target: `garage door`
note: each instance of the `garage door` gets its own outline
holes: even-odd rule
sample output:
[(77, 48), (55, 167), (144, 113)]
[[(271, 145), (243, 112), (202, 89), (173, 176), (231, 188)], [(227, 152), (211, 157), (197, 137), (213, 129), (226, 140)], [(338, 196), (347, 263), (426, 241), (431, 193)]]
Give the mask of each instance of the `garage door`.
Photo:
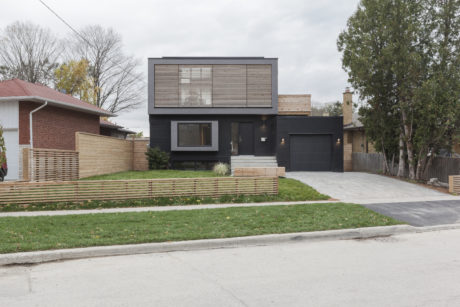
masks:
[(292, 135), (290, 138), (290, 165), (291, 171), (331, 171), (332, 165), (332, 135)]

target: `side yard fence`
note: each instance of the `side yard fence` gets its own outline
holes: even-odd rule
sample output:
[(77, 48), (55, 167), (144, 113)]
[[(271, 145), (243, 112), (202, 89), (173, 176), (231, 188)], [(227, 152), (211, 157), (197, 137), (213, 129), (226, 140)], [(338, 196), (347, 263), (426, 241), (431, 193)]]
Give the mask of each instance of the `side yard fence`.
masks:
[[(449, 181), (449, 176), (454, 175), (460, 175), (460, 158), (453, 158), (435, 157), (431, 166), (428, 170), (427, 174), (424, 179), (428, 180), (431, 178), (438, 178), (441, 182), (448, 183)], [(353, 153), (352, 155), (353, 171), (382, 172), (383, 168), (383, 154), (379, 153)], [(398, 165), (396, 163), (391, 173), (396, 174), (398, 169)], [(406, 176), (409, 171), (406, 170)]]
[(22, 160), (23, 181), (69, 181), (96, 175), (133, 170), (148, 170), (148, 162), (145, 155), (147, 150), (148, 140), (144, 139), (129, 139), (127, 140), (86, 133), (76, 132), (76, 151), (64, 150), (45, 149), (33, 148), (35, 149), (24, 148)]
[(79, 161), (78, 152), (74, 151), (63, 150), (35, 149), (23, 148), (23, 160), (22, 158), (23, 165), (23, 179), (26, 181), (60, 181), (77, 180), (79, 172)]
[(192, 196), (217, 197), (224, 195), (247, 195), (278, 194), (278, 177), (208, 177), (206, 178), (149, 179), (137, 180), (92, 180), (57, 182), (5, 182), (0, 184), (0, 204), (21, 204), (47, 202), (78, 202), (90, 200), (109, 200), (144, 199), (162, 197)]

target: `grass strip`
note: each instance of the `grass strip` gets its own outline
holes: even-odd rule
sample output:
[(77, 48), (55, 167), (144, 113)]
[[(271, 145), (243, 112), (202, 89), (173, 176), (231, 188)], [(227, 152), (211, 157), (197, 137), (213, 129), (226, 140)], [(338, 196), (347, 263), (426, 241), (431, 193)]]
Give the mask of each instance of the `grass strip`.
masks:
[(99, 214), (56, 216), (22, 217), (8, 217), (0, 218), (0, 253), (96, 246), (188, 240), (205, 239), (270, 234), (327, 230), (402, 224), (400, 222), (367, 209), (359, 205), (338, 203), (320, 204), (281, 206), (226, 208), (179, 211)]
[(149, 179), (174, 178), (187, 178), (210, 177), (218, 177), (215, 173), (211, 171), (202, 171), (180, 170), (150, 170), (148, 171), (128, 171), (109, 174), (100, 175), (84, 178), (79, 180), (117, 180), (140, 179)]
[(295, 201), (318, 200), (326, 200), (330, 198), (326, 195), (321, 194), (309, 186), (302, 183), (294, 179), (279, 178), (279, 195), (226, 195), (218, 198), (204, 197), (182, 197), (160, 198), (133, 200), (107, 201), (64, 202), (47, 203), (17, 204), (6, 204), (0, 205), (0, 212), (31, 211), (62, 210), (95, 209), (110, 208), (139, 207), (160, 206), (183, 205), (209, 204), (230, 203), (251, 203), (281, 201)]

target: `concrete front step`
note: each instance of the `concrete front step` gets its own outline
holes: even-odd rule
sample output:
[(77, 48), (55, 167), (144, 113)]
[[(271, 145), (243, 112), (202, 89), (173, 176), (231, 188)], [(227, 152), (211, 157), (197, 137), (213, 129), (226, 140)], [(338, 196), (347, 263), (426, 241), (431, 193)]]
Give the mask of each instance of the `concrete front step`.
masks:
[(232, 156), (231, 159), (231, 166), (232, 174), (236, 167), (237, 168), (242, 168), (265, 167), (278, 167), (278, 165), (277, 160), (275, 156), (251, 156), (246, 155), (242, 156)]

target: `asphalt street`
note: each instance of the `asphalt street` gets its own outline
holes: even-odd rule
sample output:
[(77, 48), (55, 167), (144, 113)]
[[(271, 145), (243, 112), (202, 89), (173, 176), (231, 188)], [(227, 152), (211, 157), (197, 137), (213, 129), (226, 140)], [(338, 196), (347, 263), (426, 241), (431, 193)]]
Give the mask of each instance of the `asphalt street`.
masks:
[(259, 306), (460, 306), (460, 230), (446, 230), (362, 240), (307, 241), (266, 246), (152, 254), (84, 259), (27, 266), (14, 266), (0, 267), (0, 306)]
[(460, 223), (460, 200), (449, 200), (445, 201), (429, 201), (407, 202), (382, 203), (372, 204), (364, 204), (364, 206), (374, 211), (394, 218), (407, 223), (413, 226), (430, 226)]

